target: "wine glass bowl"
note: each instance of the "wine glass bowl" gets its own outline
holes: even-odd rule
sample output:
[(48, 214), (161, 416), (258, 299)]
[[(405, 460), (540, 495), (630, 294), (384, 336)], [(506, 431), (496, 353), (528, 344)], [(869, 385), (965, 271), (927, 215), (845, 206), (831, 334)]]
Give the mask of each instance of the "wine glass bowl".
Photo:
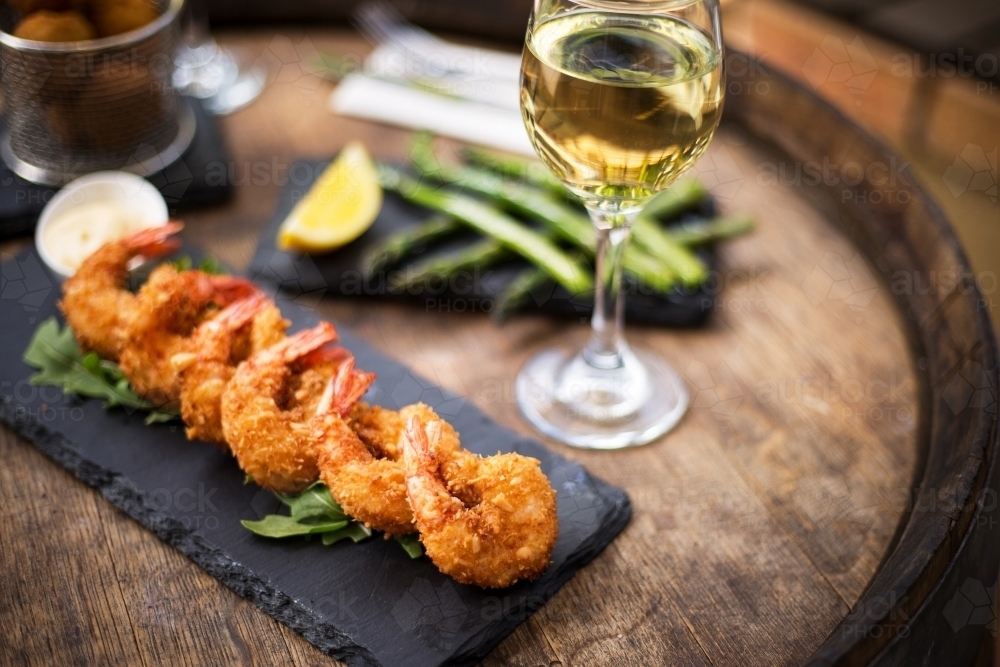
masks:
[(586, 205), (597, 230), (595, 300), (591, 339), (580, 353), (547, 350), (528, 362), (517, 379), (517, 398), (523, 414), (541, 431), (568, 444), (590, 448), (614, 448), (647, 443), (673, 427), (686, 410), (688, 397), (681, 378), (668, 364), (650, 353), (632, 351), (622, 337), (622, 263), (632, 224), (647, 200), (673, 183), (704, 152), (720, 120), (724, 91), (723, 54), (717, 0), (644, 1), (640, 0), (537, 0), (529, 23), (522, 61), (521, 108), (528, 134), (541, 160)]

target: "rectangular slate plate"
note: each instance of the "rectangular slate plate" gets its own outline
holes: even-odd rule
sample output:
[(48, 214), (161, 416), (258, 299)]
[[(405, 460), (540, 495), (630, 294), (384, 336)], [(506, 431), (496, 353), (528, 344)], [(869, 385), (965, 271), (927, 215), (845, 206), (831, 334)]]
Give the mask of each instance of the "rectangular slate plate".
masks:
[[(342, 341), (356, 355), (359, 367), (379, 374), (369, 399), (392, 408), (423, 400), (456, 427), (466, 448), (484, 454), (513, 450), (538, 458), (558, 494), (560, 532), (551, 567), (536, 581), (493, 591), (462, 585), (439, 573), (428, 559), (411, 560), (396, 542), (373, 538), (359, 544), (341, 543), (325, 548), (318, 539), (271, 540), (253, 536), (239, 522), (277, 512), (280, 503), (269, 493), (243, 483), (243, 474), (229, 455), (205, 443), (188, 441), (179, 422), (145, 426), (142, 415), (102, 408), (100, 401), (65, 396), (55, 387), (34, 387), (26, 381), (32, 371), (20, 359), (38, 323), (55, 313), (60, 285), (32, 250), (2, 257), (0, 297), (0, 419), (38, 448), (243, 597), (298, 632), (323, 651), (354, 665), (398, 667), (475, 664), (559, 589), (580, 568), (595, 557), (627, 524), (632, 510), (626, 493), (592, 476), (580, 466), (496, 424), (465, 399), (436, 386), (375, 351), (347, 331), (341, 331)], [(316, 323), (316, 315), (283, 300), (279, 304), (295, 330)]]
[[(261, 236), (249, 273), (252, 277), (265, 280), (294, 295), (302, 294), (368, 298), (377, 297), (407, 299), (426, 305), (433, 302), (436, 311), (467, 312), (491, 312), (495, 298), (526, 264), (521, 261), (508, 262), (493, 268), (468, 272), (445, 283), (428, 285), (426, 289), (417, 293), (390, 291), (386, 280), (394, 272), (405, 271), (405, 267), (395, 267), (366, 279), (363, 270), (363, 259), (367, 250), (389, 235), (424, 220), (431, 215), (428, 211), (409, 204), (396, 194), (387, 191), (382, 209), (371, 228), (355, 241), (336, 251), (320, 255), (309, 255), (278, 250), (276, 244), (277, 229), (297, 202), (303, 197), (327, 163), (301, 160), (292, 166), (273, 220)], [(627, 280), (624, 288), (626, 292), (626, 318), (629, 322), (668, 326), (696, 326), (704, 323), (713, 309), (714, 293), (707, 283), (695, 289), (677, 289), (667, 295), (659, 295)], [(593, 307), (591, 296), (574, 297), (551, 281), (535, 290), (525, 310), (588, 320)], [(463, 238), (432, 246), (412, 256), (419, 260), (469, 244), (478, 237), (471, 233)], [(714, 203), (707, 197), (700, 207), (687, 213), (680, 221), (714, 215)], [(700, 249), (698, 253), (711, 269), (714, 258), (711, 249)]]

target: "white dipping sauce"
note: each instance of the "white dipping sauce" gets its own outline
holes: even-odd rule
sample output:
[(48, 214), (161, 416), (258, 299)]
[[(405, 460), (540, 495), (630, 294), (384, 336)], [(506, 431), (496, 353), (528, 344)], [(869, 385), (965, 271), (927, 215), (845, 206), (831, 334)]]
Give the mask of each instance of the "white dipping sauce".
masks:
[(135, 231), (151, 226), (153, 222), (134, 209), (112, 200), (98, 200), (77, 205), (50, 221), (44, 231), (43, 241), (49, 254), (57, 261), (74, 271), (95, 251), (107, 242), (119, 239)]

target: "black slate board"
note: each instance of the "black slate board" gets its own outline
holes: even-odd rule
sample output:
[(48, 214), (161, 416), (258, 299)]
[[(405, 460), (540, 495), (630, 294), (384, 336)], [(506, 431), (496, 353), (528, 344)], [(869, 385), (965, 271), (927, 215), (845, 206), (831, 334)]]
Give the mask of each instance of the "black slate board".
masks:
[[(326, 162), (301, 161), (294, 164), (273, 219), (261, 237), (249, 271), (252, 277), (265, 280), (292, 294), (341, 297), (374, 297), (410, 300), (440, 312), (491, 312), (495, 298), (526, 264), (516, 261), (485, 270), (468, 272), (445, 284), (432, 285), (420, 293), (392, 292), (387, 288), (387, 279), (393, 271), (405, 271), (404, 265), (365, 279), (362, 260), (367, 249), (393, 233), (424, 220), (431, 215), (428, 211), (409, 204), (393, 193), (386, 192), (383, 208), (370, 229), (354, 242), (331, 253), (313, 255), (277, 250), (276, 237), (281, 223), (326, 166)], [(629, 322), (668, 326), (698, 326), (706, 321), (714, 306), (714, 292), (705, 285), (692, 290), (679, 289), (666, 296), (654, 294), (626, 280), (626, 318)], [(574, 297), (553, 282), (533, 291), (531, 301), (524, 310), (588, 320), (593, 307), (592, 297)], [(464, 238), (433, 246), (413, 255), (415, 261), (473, 242), (477, 237), (471, 233)], [(714, 205), (710, 198), (678, 221), (714, 215)], [(698, 252), (711, 269), (714, 258), (712, 250), (703, 249)]]
[[(560, 533), (550, 569), (538, 580), (495, 591), (462, 585), (439, 573), (428, 559), (410, 560), (395, 542), (376, 538), (357, 544), (322, 546), (318, 539), (277, 541), (256, 537), (242, 527), (238, 521), (276, 512), (280, 503), (270, 494), (243, 482), (243, 475), (229, 455), (212, 446), (186, 440), (179, 422), (145, 426), (141, 414), (103, 409), (99, 400), (80, 400), (51, 387), (34, 387), (26, 381), (32, 371), (20, 359), (38, 323), (55, 313), (60, 285), (31, 249), (16, 255), (3, 255), (0, 265), (0, 419), (77, 477), (241, 595), (327, 653), (354, 665), (398, 667), (475, 664), (559, 589), (581, 567), (595, 557), (627, 524), (632, 510), (625, 492), (591, 476), (580, 466), (496, 424), (465, 399), (445, 391), (375, 351), (343, 329), (342, 342), (355, 353), (360, 367), (379, 374), (369, 399), (391, 408), (423, 400), (458, 428), (464, 445), (476, 452), (516, 451), (538, 458), (558, 494)], [(316, 315), (282, 299), (279, 304), (296, 329), (316, 323)]]
[[(196, 131), (191, 144), (179, 159), (162, 170), (146, 177), (162, 194), (172, 215), (187, 207), (217, 204), (227, 201), (232, 193), (232, 184), (227, 180), (229, 153), (216, 121), (204, 109), (200, 101), (193, 98), (186, 98), (195, 114)], [(15, 174), (0, 160), (0, 239), (32, 232), (43, 207), (59, 189), (28, 182)], [(0, 118), (0, 130), (4, 122)]]

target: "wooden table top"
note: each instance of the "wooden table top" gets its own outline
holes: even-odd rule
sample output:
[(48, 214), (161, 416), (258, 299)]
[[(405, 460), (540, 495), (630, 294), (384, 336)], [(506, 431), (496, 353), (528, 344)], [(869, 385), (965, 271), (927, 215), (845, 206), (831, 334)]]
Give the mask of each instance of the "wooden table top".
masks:
[[(735, 127), (724, 127), (697, 168), (725, 210), (753, 213), (760, 225), (756, 235), (725, 244), (719, 254), (717, 309), (706, 329), (680, 331), (632, 327), (628, 334), (633, 346), (655, 350), (673, 362), (686, 378), (694, 401), (677, 430), (648, 447), (615, 453), (586, 452), (548, 444), (630, 494), (635, 516), (625, 532), (490, 655), (485, 665), (794, 665), (810, 655), (846, 615), (877, 570), (906, 508), (917, 461), (918, 399), (903, 325), (888, 290), (805, 192), (768, 178), (769, 150)], [(332, 664), (332, 660), (215, 580), (7, 430), (0, 430), (0, 632), (0, 661), (39, 664)], [(362, 56), (369, 47), (352, 32), (280, 30), (243, 33), (222, 41), (260, 55), (272, 65), (273, 80), (259, 100), (221, 122), (233, 154), (231, 173), (239, 185), (231, 204), (186, 215), (185, 240), (204, 246), (233, 267), (245, 267), (277, 202), (281, 183), (295, 159), (329, 157), (350, 139), (360, 138), (378, 158), (402, 158), (409, 132), (331, 115), (325, 104), (331, 86), (303, 69), (317, 49)], [(551, 344), (583, 343), (587, 326), (527, 316), (497, 327), (485, 316), (431, 311), (416, 305), (327, 299), (319, 307), (326, 316), (448, 389), (462, 393), (496, 420), (523, 434), (533, 433), (514, 405), (513, 379), (528, 356)]]

